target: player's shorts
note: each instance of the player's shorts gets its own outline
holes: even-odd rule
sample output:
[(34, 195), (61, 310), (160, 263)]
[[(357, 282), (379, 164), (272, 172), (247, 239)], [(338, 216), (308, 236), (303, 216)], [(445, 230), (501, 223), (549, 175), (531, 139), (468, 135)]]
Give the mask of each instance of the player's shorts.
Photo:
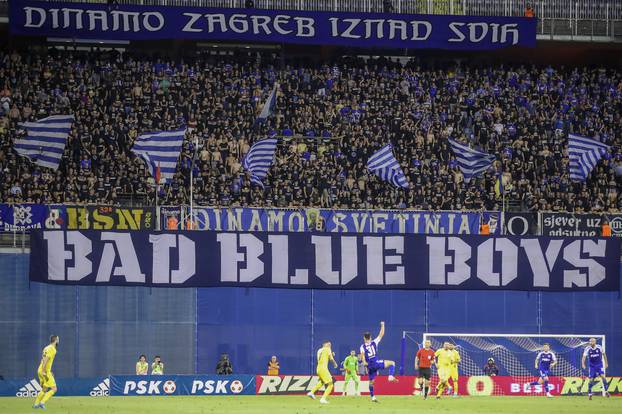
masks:
[(603, 367), (602, 365), (600, 366), (595, 366), (597, 367), (590, 366), (589, 369), (589, 378), (595, 378), (605, 374), (604, 373)]
[(421, 366), (418, 370), (418, 378), (423, 378), (426, 380), (430, 380), (431, 376), (431, 368), (421, 368)]
[(360, 379), (358, 375), (354, 372), (352, 373), (346, 372), (345, 376), (344, 381), (354, 380), (355, 383), (358, 383)]
[(378, 371), (379, 371), (385, 368), (384, 360), (378, 360), (368, 363), (369, 380), (374, 380), (377, 375), (378, 375)]
[(449, 373), (449, 377), (457, 381), (459, 376), (459, 373), (457, 368), (450, 368)]
[(539, 373), (541, 378), (547, 377), (549, 376), (549, 372), (551, 371), (547, 370), (540, 370)]
[(51, 388), (56, 387), (56, 384), (54, 376), (50, 374), (47, 378), (43, 375), (43, 373), (38, 372), (38, 376), (39, 382), (42, 388)]
[(439, 379), (442, 382), (447, 381), (449, 378), (451, 373), (449, 367), (438, 367), (437, 371)]
[(332, 383), (332, 377), (329, 371), (324, 369), (317, 369), (317, 374), (319, 378), (322, 383), (327, 384)]

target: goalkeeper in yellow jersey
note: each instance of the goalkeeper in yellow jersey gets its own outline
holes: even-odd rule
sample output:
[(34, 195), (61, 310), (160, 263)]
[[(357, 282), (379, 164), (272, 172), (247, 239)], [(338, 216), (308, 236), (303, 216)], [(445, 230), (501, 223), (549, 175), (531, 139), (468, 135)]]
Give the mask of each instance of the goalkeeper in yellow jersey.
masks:
[(448, 394), (451, 394), (453, 390), (453, 396), (458, 397), (459, 381), (458, 364), (462, 361), (459, 353), (456, 348), (455, 344), (450, 344), (449, 349), (451, 353), (450, 362), (451, 362), (449, 375), (449, 379), (451, 379), (452, 385), (448, 387)]
[(42, 389), (37, 396), (33, 408), (37, 409), (38, 408), (45, 409), (45, 403), (57, 392), (57, 388), (53, 374), (51, 370), (57, 352), (57, 348), (59, 341), (59, 337), (53, 334), (50, 338), (50, 343), (42, 350), (42, 358), (37, 372), (40, 385), (41, 385)]
[(333, 353), (331, 349), (331, 344), (329, 341), (325, 341), (322, 347), (317, 352), (317, 374), (319, 378), (317, 385), (307, 394), (310, 398), (315, 399), (315, 394), (322, 386), (326, 387), (322, 397), (319, 402), (323, 404), (328, 404), (327, 396), (330, 395), (334, 387), (332, 377), (328, 368), (328, 363), (330, 360), (336, 369), (338, 366), (333, 356)]
[(448, 381), (451, 374), (452, 361), (453, 353), (450, 347), (450, 343), (444, 341), (443, 348), (439, 349), (435, 352), (437, 371), (439, 379), (439, 382), (437, 386), (437, 394), (436, 398), (439, 399), (443, 393), (449, 386)]

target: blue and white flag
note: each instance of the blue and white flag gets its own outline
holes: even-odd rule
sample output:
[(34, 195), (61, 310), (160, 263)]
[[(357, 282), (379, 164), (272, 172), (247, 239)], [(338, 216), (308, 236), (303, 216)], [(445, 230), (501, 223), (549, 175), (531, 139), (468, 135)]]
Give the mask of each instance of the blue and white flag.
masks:
[(176, 171), (179, 155), (181, 151), (186, 129), (146, 133), (138, 136), (132, 148), (132, 152), (144, 159), (152, 176), (156, 178), (156, 170), (159, 166), (161, 177), (166, 182), (172, 179)]
[(335, 64), (332, 69), (332, 78), (335, 79), (339, 78), (341, 74), (339, 67)]
[(259, 141), (252, 145), (249, 151), (243, 161), (243, 167), (251, 173), (251, 182), (252, 182), (264, 188), (262, 180), (266, 177), (268, 171), (273, 163), (277, 142), (277, 138), (268, 138)]
[(25, 138), (16, 139), (13, 147), (18, 154), (30, 158), (36, 164), (56, 170), (60, 163), (72, 125), (74, 119), (74, 115), (53, 115), (34, 122), (29, 122), (21, 123), (20, 126), (26, 129), (27, 134)]
[(472, 177), (476, 176), (489, 169), (495, 159), (495, 156), (475, 150), (452, 139), (448, 140), (456, 158), (458, 165), (464, 176), (465, 182), (468, 183)]
[(611, 150), (609, 146), (593, 139), (573, 134), (569, 134), (568, 139), (568, 145), (570, 180), (585, 181), (590, 173), (601, 158)]
[(390, 143), (384, 146), (370, 157), (367, 163), (367, 168), (372, 172), (380, 177), (384, 181), (390, 182), (397, 187), (405, 188), (409, 187), (408, 182), (398, 162), (394, 156), (392, 151), (393, 147)]
[(267, 119), (272, 113), (276, 104), (276, 97), (278, 84), (275, 82), (273, 89), (270, 94), (266, 100), (262, 109), (255, 122), (255, 125), (260, 124), (266, 121)]

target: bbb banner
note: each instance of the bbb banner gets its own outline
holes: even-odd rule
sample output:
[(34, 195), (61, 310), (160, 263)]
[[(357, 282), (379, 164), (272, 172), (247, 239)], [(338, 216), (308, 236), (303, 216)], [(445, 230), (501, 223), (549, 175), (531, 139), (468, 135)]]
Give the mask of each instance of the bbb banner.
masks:
[(401, 234), (376, 234), (240, 232), (191, 231), (187, 232), (113, 231), (70, 231), (36, 230), (31, 234), (30, 281), (70, 285), (102, 285), (168, 287), (247, 287), (337, 289), (442, 289), (479, 290), (483, 289), (565, 291), (618, 291), (620, 286), (620, 247), (622, 240), (618, 238), (536, 237), (460, 235), (453, 236)]
[(61, 228), (70, 230), (77, 229), (85, 229), (108, 230), (112, 229), (123, 230), (146, 230), (155, 229), (155, 221), (156, 217), (154, 208), (138, 208), (105, 206), (68, 206), (63, 210), (65, 219), (61, 219), (62, 224)]
[(610, 213), (602, 214), (583, 214), (561, 213), (552, 213), (542, 212), (542, 234), (549, 236), (569, 236), (596, 237), (601, 235), (601, 227), (605, 220), (609, 222), (612, 236), (618, 237), (622, 238), (622, 214), (614, 214)]
[(29, 231), (35, 229), (45, 228), (45, 224), (48, 214), (48, 205), (24, 204), (15, 204), (11, 205), (5, 204), (0, 204), (0, 230), (5, 231)]
[[(441, 212), (402, 210), (337, 210), (310, 208), (292, 209), (230, 208), (194, 207), (193, 212), (194, 221), (193, 229), (198, 230), (231, 231), (325, 232), (362, 233), (403, 233), (426, 234), (479, 234), (480, 225), (483, 219), (490, 224), (492, 234), (498, 234), (500, 230), (500, 212)], [(183, 219), (189, 216), (188, 208), (172, 207), (161, 207), (162, 229), (167, 229), (168, 217), (175, 217), (179, 223), (183, 223)]]
[(18, 204), (0, 204), (0, 231), (24, 231), (28, 232), (35, 229), (54, 229), (81, 230), (90, 229), (109, 230), (113, 229), (120, 230), (128, 230), (155, 229), (155, 208), (151, 207), (132, 208), (127, 207), (85, 205), (81, 206), (73, 205)]
[(195, 395), (254, 395), (256, 391), (255, 375), (228, 375), (224, 376), (208, 375), (159, 375), (157, 376), (110, 376), (110, 396), (142, 396)]
[(533, 235), (539, 234), (538, 229), (538, 217), (537, 213), (527, 212), (504, 212), (504, 235), (514, 235), (518, 236)]
[(535, 47), (537, 19), (521, 17), (492, 17), (445, 15), (424, 15), (280, 10), (119, 5), (111, 8), (105, 4), (13, 0), (9, 9), (10, 32), (15, 35), (45, 36), (117, 40), (185, 39), (218, 40), (346, 46), (351, 47), (412, 48), (431, 48), (473, 50), (495, 49), (512, 46)]

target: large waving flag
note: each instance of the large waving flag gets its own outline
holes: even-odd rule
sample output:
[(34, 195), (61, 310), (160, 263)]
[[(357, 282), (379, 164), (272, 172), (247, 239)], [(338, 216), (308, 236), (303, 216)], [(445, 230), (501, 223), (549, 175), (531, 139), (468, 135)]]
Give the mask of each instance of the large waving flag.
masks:
[(19, 125), (26, 129), (27, 134), (25, 138), (16, 139), (13, 147), (18, 154), (29, 158), (39, 165), (57, 170), (65, 148), (68, 136), (74, 119), (74, 115), (53, 115), (34, 122), (26, 122)]
[(397, 187), (405, 188), (409, 187), (408, 182), (398, 162), (394, 156), (392, 151), (393, 147), (390, 143), (384, 146), (370, 157), (367, 163), (367, 168), (372, 172), (377, 175), (383, 180), (391, 183)]
[(272, 113), (276, 104), (276, 95), (277, 91), (278, 83), (275, 82), (273, 89), (270, 94), (266, 100), (262, 109), (255, 122), (255, 125), (265, 122), (266, 120)]
[(186, 129), (146, 133), (138, 136), (131, 151), (145, 160), (152, 176), (157, 177), (159, 168), (159, 175), (167, 182), (172, 179), (175, 173)]
[(251, 173), (251, 182), (255, 183), (263, 188), (263, 184), (262, 180), (266, 177), (268, 171), (273, 163), (277, 142), (277, 138), (268, 138), (259, 141), (252, 145), (249, 151), (243, 161), (243, 167)]
[(469, 182), (471, 178), (480, 174), (488, 169), (492, 164), (495, 159), (495, 156), (475, 150), (452, 139), (448, 140), (456, 158), (458, 165), (464, 176), (465, 182)]
[(570, 172), (570, 180), (585, 181), (590, 173), (603, 155), (609, 152), (610, 147), (600, 142), (593, 139), (573, 134), (569, 134), (568, 139), (569, 166)]

